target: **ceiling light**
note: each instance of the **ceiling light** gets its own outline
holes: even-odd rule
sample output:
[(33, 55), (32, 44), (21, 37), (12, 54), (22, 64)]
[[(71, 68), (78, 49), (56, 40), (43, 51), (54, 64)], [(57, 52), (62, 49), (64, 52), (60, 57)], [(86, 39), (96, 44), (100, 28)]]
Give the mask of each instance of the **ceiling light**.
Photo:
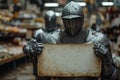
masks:
[(84, 2), (76, 2), (81, 6), (86, 6), (86, 3)]
[(102, 2), (102, 6), (113, 6), (115, 4), (112, 2)]
[(58, 7), (60, 5), (57, 3), (45, 3), (44, 6), (47, 7)]

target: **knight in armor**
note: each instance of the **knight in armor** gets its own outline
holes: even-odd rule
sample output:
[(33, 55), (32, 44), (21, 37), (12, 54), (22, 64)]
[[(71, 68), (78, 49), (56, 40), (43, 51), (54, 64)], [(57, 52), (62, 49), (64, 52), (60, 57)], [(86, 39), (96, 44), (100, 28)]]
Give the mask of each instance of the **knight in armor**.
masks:
[[(41, 51), (41, 47), (43, 46), (42, 43), (48, 43), (55, 44), (59, 42), (60, 40), (59, 41), (60, 37), (59, 39), (60, 35), (59, 37), (60, 33), (60, 29), (56, 28), (56, 17), (55, 13), (51, 10), (49, 11), (47, 11), (44, 18), (45, 18), (45, 28), (44, 29), (40, 29), (35, 32), (32, 38), (28, 43), (28, 44), (24, 46), (23, 51), (26, 53), (24, 54), (29, 54), (33, 52), (33, 53), (37, 51), (35, 50)], [(33, 45), (35, 48), (36, 49), (33, 49)]]
[[(24, 48), (24, 52), (28, 53), (27, 52), (36, 54), (40, 54), (40, 51), (42, 51), (43, 45), (41, 43), (43, 43), (45, 41), (53, 43), (60, 43), (64, 44), (68, 43), (73, 44), (89, 44), (93, 43), (95, 45), (93, 49), (94, 49), (95, 55), (101, 59), (102, 61), (102, 67), (101, 76), (101, 80), (119, 80), (118, 77), (117, 67), (115, 66), (113, 62), (111, 50), (110, 43), (109, 39), (103, 34), (99, 32), (97, 32), (91, 29), (83, 29), (84, 17), (83, 13), (82, 8), (80, 5), (75, 2), (71, 1), (63, 8), (62, 14), (62, 18), (65, 30), (61, 32), (56, 30), (54, 34), (55, 34), (55, 37), (52, 36), (48, 39), (46, 40), (45, 34), (48, 35), (42, 30), (38, 31), (29, 43)], [(59, 80), (98, 80), (98, 78), (85, 77), (79, 78), (67, 78), (63, 77), (65, 78), (59, 78)], [(39, 44), (34, 45), (31, 49), (29, 44), (35, 44), (36, 40), (38, 42), (40, 42), (40, 46)], [(45, 31), (49, 32), (47, 31), (50, 31), (46, 29)], [(56, 33), (57, 32), (59, 33)], [(43, 39), (45, 40), (42, 40)]]
[[(84, 43), (88, 44), (93, 43), (95, 45), (94, 48), (95, 55), (101, 59), (102, 61), (102, 65), (101, 80), (119, 80), (118, 77), (117, 67), (115, 66), (113, 62), (111, 50), (110, 43), (109, 39), (103, 34), (99, 32), (97, 32), (91, 29), (83, 29), (84, 18), (83, 11), (81, 6), (75, 2), (72, 1), (68, 3), (63, 9), (62, 14), (62, 18), (65, 30), (62, 32), (60, 37), (61, 39), (61, 43), (69, 43), (80, 44)], [(80, 78), (76, 80), (98, 80), (97, 78), (93, 78), (87, 77), (85, 78)], [(68, 80), (70, 80), (69, 78)], [(72, 80), (74, 80), (73, 78)]]
[[(34, 75), (38, 75), (36, 74), (37, 72), (37, 68), (36, 70), (37, 63), (36, 65), (37, 61), (36, 57), (38, 53), (39, 55), (43, 47), (42, 43), (56, 44), (57, 43), (61, 40), (58, 39), (60, 39), (59, 37), (61, 30), (56, 27), (56, 16), (54, 11), (50, 10), (48, 11), (47, 11), (44, 18), (45, 20), (45, 27), (44, 29), (40, 29), (35, 32), (32, 38), (27, 44), (27, 46), (26, 44), (23, 48), (23, 50), (26, 55), (30, 55), (32, 63), (33, 63), (34, 73)], [(50, 80), (50, 77), (44, 77), (42, 78), (41, 76), (41, 80)]]

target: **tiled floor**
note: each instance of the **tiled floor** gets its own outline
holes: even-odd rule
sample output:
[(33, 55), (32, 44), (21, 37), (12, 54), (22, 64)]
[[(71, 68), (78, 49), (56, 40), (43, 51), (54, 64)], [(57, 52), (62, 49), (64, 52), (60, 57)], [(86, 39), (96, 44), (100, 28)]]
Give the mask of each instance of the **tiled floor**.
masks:
[[(32, 67), (32, 63), (24, 63), (24, 64), (18, 66), (17, 68), (14, 69), (7, 69), (5, 67), (6, 71), (3, 70), (1, 73), (1, 70), (0, 70), (0, 80), (35, 80), (35, 76), (32, 74), (33, 73), (33, 67)], [(58, 80), (58, 79), (51, 79), (51, 80)], [(9, 68), (9, 66), (7, 66)], [(74, 79), (77, 80), (77, 79)], [(78, 79), (78, 80), (80, 80)], [(2, 72), (3, 72), (3, 73)]]
[[(23, 64), (19, 66), (15, 69), (10, 70), (6, 71), (1, 74), (0, 75), (0, 80), (35, 80), (35, 76), (32, 74), (33, 70), (32, 72), (33, 68), (31, 63), (26, 63), (24, 64)], [(8, 67), (9, 67), (9, 66), (8, 65)]]

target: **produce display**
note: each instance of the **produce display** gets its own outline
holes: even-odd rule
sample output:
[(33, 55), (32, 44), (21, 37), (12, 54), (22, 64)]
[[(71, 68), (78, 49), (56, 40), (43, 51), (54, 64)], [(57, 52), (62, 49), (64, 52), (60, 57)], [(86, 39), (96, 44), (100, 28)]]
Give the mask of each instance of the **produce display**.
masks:
[(19, 59), (25, 57), (25, 54), (24, 54), (22, 49), (23, 47), (27, 42), (29, 35), (31, 39), (31, 37), (34, 31), (40, 28), (43, 28), (44, 24), (44, 19), (42, 18), (37, 17), (37, 15), (33, 13), (30, 12), (30, 13), (26, 11), (27, 12), (24, 12), (20, 11), (17, 18), (15, 18), (13, 13), (8, 10), (0, 10), (0, 65), (3, 64), (11, 62), (11, 61)]
[(24, 55), (22, 50), (22, 46), (12, 46), (12, 47), (9, 45), (0, 45), (0, 64), (8, 63), (9, 62), (17, 59), (20, 58), (24, 57), (26, 55)]

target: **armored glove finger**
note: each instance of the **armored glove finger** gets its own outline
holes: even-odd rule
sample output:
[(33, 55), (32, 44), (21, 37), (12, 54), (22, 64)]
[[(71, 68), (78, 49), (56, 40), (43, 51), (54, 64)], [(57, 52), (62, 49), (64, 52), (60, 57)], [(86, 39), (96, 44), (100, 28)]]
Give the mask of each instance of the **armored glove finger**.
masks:
[(41, 52), (44, 46), (42, 43), (37, 43), (38, 50), (39, 49), (41, 49)]
[(101, 58), (106, 56), (108, 52), (108, 49), (102, 45), (98, 44), (95, 44), (94, 49), (96, 55), (100, 57), (101, 57)]
[(30, 46), (29, 45), (25, 45), (23, 48), (23, 50), (24, 54), (29, 55), (30, 53)]
[(43, 48), (44, 47), (42, 43), (36, 43), (36, 50), (37, 52), (36, 53), (40, 54), (42, 52)]
[(43, 44), (41, 43), (33, 43), (30, 50), (31, 51), (30, 56), (32, 62), (34, 62), (35, 59), (36, 61), (37, 55), (41, 55), (39, 54), (41, 53), (43, 48)]
[(96, 56), (100, 57), (102, 60), (102, 61), (107, 63), (108, 62), (111, 60), (112, 60), (110, 51), (109, 51), (107, 47), (106, 49), (106, 47), (102, 45), (97, 43), (96, 45), (95, 43), (94, 49)]
[(37, 43), (32, 43), (30, 50), (31, 48), (31, 55), (33, 55), (33, 56), (41, 53), (43, 48), (43, 44), (41, 43), (39, 43), (35, 42)]

